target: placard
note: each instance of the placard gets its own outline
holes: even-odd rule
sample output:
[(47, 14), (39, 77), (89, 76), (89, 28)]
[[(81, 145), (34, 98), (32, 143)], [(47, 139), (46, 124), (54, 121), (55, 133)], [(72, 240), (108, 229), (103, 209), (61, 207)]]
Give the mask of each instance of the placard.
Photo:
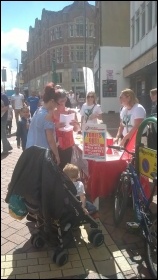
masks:
[(140, 147), (139, 150), (139, 169), (140, 173), (152, 179), (154, 178), (151, 175), (152, 172), (156, 172), (157, 174), (157, 151), (148, 148), (144, 148)]
[(85, 124), (83, 128), (83, 159), (89, 159), (99, 161), (105, 161), (106, 159), (106, 125), (104, 124)]
[(108, 79), (110, 80), (103, 80), (102, 83), (102, 87), (103, 97), (117, 97), (117, 80), (112, 80)]

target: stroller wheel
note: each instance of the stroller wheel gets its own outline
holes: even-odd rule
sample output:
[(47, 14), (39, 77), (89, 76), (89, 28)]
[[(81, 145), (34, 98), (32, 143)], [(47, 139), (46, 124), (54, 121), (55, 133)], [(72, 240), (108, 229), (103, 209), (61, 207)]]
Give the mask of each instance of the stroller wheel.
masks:
[(93, 241), (94, 242), (92, 242), (95, 247), (98, 247), (102, 245), (104, 241), (104, 235), (102, 233), (98, 233), (94, 236)]
[(57, 248), (52, 254), (51, 258), (53, 262), (57, 264), (59, 266), (61, 266), (67, 263), (68, 259), (68, 255), (67, 250), (62, 250), (61, 252), (61, 249)]
[(59, 266), (61, 266), (67, 263), (68, 259), (68, 254), (66, 250), (65, 250), (61, 252), (57, 255), (56, 260), (56, 264)]
[(37, 249), (38, 249), (42, 248), (45, 244), (45, 243), (42, 237), (37, 234), (35, 235), (33, 235), (31, 239), (31, 244)]
[(101, 232), (101, 230), (97, 229), (93, 229), (89, 232), (88, 239), (94, 246), (98, 247), (103, 244), (104, 240), (104, 236)]
[(97, 233), (101, 233), (101, 230), (97, 229), (93, 229), (89, 232), (88, 236), (88, 240), (92, 243), (93, 243), (93, 239), (94, 237)]

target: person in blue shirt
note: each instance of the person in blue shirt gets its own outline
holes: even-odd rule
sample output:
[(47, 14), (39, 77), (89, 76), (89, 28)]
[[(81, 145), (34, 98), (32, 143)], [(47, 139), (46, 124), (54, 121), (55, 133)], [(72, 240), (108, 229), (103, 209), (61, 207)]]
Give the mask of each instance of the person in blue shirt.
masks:
[(6, 127), (8, 114), (9, 102), (8, 98), (5, 93), (2, 92), (2, 86), (1, 89), (1, 138), (3, 149), (3, 153), (2, 151), (1, 155), (6, 155), (13, 149), (9, 142), (7, 138)]
[(25, 150), (26, 146), (27, 137), (29, 126), (31, 121), (30, 116), (30, 112), (28, 107), (23, 107), (21, 110), (20, 115), (21, 113), (21, 119), (17, 124), (17, 130), (16, 134), (17, 138), (16, 137), (17, 142), (17, 146), (19, 149), (21, 145), (23, 151)]
[(39, 97), (36, 96), (36, 92), (34, 90), (31, 95), (31, 97), (30, 95), (27, 99), (27, 105), (30, 106), (30, 111), (31, 117), (32, 117), (34, 113), (38, 108), (40, 106), (40, 102)]
[(53, 152), (56, 162), (59, 166), (60, 160), (59, 155), (56, 143), (55, 125), (52, 121), (52, 113), (57, 106), (57, 94), (55, 93), (54, 84), (52, 83), (48, 83), (45, 87), (43, 97), (43, 104), (34, 114), (31, 120), (31, 121), (27, 137), (26, 148), (26, 149), (32, 146), (37, 146), (49, 149)]

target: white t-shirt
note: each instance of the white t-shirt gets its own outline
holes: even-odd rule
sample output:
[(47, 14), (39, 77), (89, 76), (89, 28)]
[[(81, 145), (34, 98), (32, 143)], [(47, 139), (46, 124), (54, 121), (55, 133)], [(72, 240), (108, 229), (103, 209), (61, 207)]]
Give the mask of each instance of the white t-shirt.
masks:
[(11, 96), (11, 100), (14, 100), (15, 102), (15, 109), (19, 109), (23, 108), (23, 105), (24, 95), (20, 93), (17, 95), (18, 94), (14, 94)]
[(142, 105), (137, 103), (129, 110), (125, 107), (123, 107), (120, 113), (120, 118), (124, 127), (123, 132), (123, 136), (124, 136), (131, 130), (134, 125), (135, 118), (136, 119), (145, 119), (146, 117), (146, 112), (143, 106)]
[(85, 192), (85, 191), (83, 183), (81, 181), (78, 181), (74, 182), (74, 184), (76, 188), (77, 192), (77, 196), (79, 196), (86, 193)]
[(85, 123), (92, 124), (97, 123), (97, 117), (91, 120), (89, 119), (90, 115), (95, 114), (99, 115), (102, 114), (101, 106), (99, 104), (87, 105), (87, 103), (84, 103), (81, 108), (80, 112), (81, 116), (85, 117), (84, 118), (83, 123)]
[(72, 95), (69, 95), (69, 99), (72, 105), (76, 103), (75, 97), (73, 93)]

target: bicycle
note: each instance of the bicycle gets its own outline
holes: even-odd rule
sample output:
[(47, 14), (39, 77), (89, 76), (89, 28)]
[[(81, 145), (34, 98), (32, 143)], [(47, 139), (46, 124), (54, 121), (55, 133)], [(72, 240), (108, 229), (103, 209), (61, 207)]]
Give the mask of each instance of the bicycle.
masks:
[(113, 216), (115, 225), (118, 226), (121, 222), (126, 212), (127, 207), (129, 198), (132, 198), (134, 212), (136, 218), (136, 222), (127, 222), (126, 224), (128, 229), (132, 231), (139, 231), (143, 235), (145, 242), (146, 262), (151, 274), (154, 279), (157, 279), (157, 216), (153, 215), (149, 207), (150, 207), (157, 183), (157, 174), (155, 173), (152, 174), (153, 180), (153, 189), (149, 198), (149, 200), (146, 196), (135, 168), (135, 153), (128, 151), (125, 147), (113, 146), (109, 145), (108, 147), (119, 151), (125, 151), (133, 157), (128, 161), (126, 169), (120, 176), (119, 182), (114, 194), (114, 199)]

